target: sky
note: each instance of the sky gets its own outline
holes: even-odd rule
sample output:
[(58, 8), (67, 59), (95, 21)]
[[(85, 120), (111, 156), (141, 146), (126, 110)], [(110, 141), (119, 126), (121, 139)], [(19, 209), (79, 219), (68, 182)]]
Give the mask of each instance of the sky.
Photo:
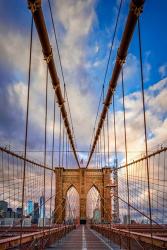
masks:
[[(77, 147), (77, 151), (88, 151), (90, 144), (103, 82), (117, 14), (120, 1), (84, 0), (50, 0), (52, 8), (63, 69), (72, 117)], [(14, 0), (10, 1), (1, 0), (0, 7), (0, 105), (0, 144), (4, 146), (10, 144), (12, 149), (23, 151), (25, 132), (25, 119), (28, 73), (30, 32), (31, 14), (27, 7), (27, 1)], [(167, 42), (166, 29), (167, 17), (166, 13), (167, 5), (166, 0), (147, 0), (144, 6), (144, 10), (141, 17), (142, 53), (143, 59), (144, 81), (146, 105), (147, 131), (149, 149), (165, 142), (167, 137), (166, 129), (167, 125), (166, 111), (167, 101), (166, 97), (167, 91), (167, 67), (166, 46)], [(124, 68), (125, 101), (127, 130), (128, 152), (128, 160), (144, 151), (143, 115), (142, 111), (140, 69), (138, 36), (136, 28), (129, 50)], [(37, 34), (34, 27), (33, 38), (31, 82), (28, 142), (28, 149), (34, 151), (43, 151), (44, 147), (45, 91), (46, 68)], [(115, 93), (117, 142), (117, 148), (120, 153), (119, 161), (124, 161), (124, 140), (122, 98), (120, 79)], [(116, 36), (105, 83), (105, 94), (108, 86), (121, 38), (129, 8), (129, 1), (123, 0)], [(42, 0), (42, 6), (58, 72), (63, 90), (63, 83), (48, 5), (48, 1)], [(49, 77), (47, 140), (47, 149), (51, 150), (53, 115), (53, 89)], [(109, 111), (109, 151), (114, 152), (113, 116), (112, 105)], [(55, 149), (58, 149), (59, 127), (59, 111), (57, 107), (56, 112), (55, 139), (56, 143)], [(79, 159), (83, 158), (85, 164), (87, 159), (87, 153), (79, 152)], [(42, 161), (42, 156), (38, 152), (31, 155)], [(109, 161), (112, 162), (114, 157), (111, 152)], [(56, 154), (55, 165), (58, 160)], [(101, 102), (100, 111), (103, 105)], [(50, 159), (48, 155), (48, 164)]]

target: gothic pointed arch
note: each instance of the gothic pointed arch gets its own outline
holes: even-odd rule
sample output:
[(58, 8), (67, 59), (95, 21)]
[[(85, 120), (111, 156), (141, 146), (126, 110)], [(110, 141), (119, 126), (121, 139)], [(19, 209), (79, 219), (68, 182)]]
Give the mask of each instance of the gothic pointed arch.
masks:
[(101, 218), (101, 199), (100, 192), (96, 186), (96, 185), (93, 184), (87, 193), (86, 200), (86, 213), (87, 219), (94, 220), (95, 218), (94, 219), (95, 215), (95, 211), (96, 213), (96, 215), (98, 210), (99, 215), (98, 221), (100, 222)]
[(77, 185), (70, 183), (68, 183), (68, 186), (67, 184), (64, 190), (64, 195), (65, 197), (67, 193), (73, 186), (74, 190), (75, 188), (78, 193), (79, 195), (79, 189)]
[(80, 197), (78, 192), (74, 185), (70, 185), (68, 189), (67, 190), (65, 198), (65, 218), (66, 222), (72, 223), (77, 221), (78, 219), (79, 221), (80, 211)]

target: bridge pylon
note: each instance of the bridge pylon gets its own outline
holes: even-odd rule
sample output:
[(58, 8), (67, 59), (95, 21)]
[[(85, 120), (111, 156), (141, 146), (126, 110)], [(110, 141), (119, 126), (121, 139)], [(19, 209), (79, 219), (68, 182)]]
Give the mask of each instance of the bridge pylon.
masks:
[(101, 200), (101, 217), (103, 221), (108, 222), (112, 221), (111, 214), (112, 205), (111, 202), (111, 195), (110, 190), (106, 188), (106, 187), (111, 180), (111, 175), (112, 171), (111, 168), (105, 167), (101, 169), (91, 169), (87, 168), (73, 169), (65, 169), (61, 167), (55, 167), (56, 182), (56, 186), (55, 207), (55, 221), (58, 223), (63, 223), (65, 220), (65, 206), (67, 193), (70, 188), (73, 187), (76, 189), (79, 195), (80, 203), (80, 223), (86, 223), (87, 216), (86, 213), (86, 207), (87, 195), (90, 189), (94, 187), (98, 190)]

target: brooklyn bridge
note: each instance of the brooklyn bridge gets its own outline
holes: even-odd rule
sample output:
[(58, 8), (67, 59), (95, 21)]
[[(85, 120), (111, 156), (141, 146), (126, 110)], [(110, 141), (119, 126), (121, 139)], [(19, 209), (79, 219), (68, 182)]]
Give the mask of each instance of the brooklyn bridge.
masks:
[[(121, 1), (108, 1), (38, 0), (18, 1), (18, 0), (0, 2), (0, 49), (1, 53), (0, 66), (0, 124), (0, 249), (33, 249), (74, 249), (78, 250), (101, 249), (159, 250), (167, 248), (167, 132), (166, 108), (167, 80), (167, 64), (161, 66), (160, 61), (167, 62), (165, 48), (166, 42), (165, 1), (147, 1), (141, 0)], [(107, 51), (103, 56), (102, 49), (104, 44)], [(89, 33), (91, 38), (85, 38)]]

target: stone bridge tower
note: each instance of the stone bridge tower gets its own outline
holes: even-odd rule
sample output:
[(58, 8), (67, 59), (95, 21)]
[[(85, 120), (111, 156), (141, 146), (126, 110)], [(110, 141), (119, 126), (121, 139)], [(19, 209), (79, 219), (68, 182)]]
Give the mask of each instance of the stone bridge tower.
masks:
[(101, 199), (101, 216), (103, 220), (107, 221), (111, 221), (111, 196), (110, 189), (106, 188), (107, 184), (109, 184), (111, 179), (111, 174), (112, 170), (110, 168), (94, 169), (89, 169), (83, 168), (77, 169), (73, 169), (55, 168), (56, 180), (56, 185), (55, 208), (55, 218), (58, 223), (62, 223), (65, 218), (65, 208), (64, 210), (66, 196), (69, 189), (73, 186), (78, 192), (80, 199), (80, 222), (82, 223), (86, 222), (86, 204), (87, 194), (90, 189), (94, 186), (99, 192)]

